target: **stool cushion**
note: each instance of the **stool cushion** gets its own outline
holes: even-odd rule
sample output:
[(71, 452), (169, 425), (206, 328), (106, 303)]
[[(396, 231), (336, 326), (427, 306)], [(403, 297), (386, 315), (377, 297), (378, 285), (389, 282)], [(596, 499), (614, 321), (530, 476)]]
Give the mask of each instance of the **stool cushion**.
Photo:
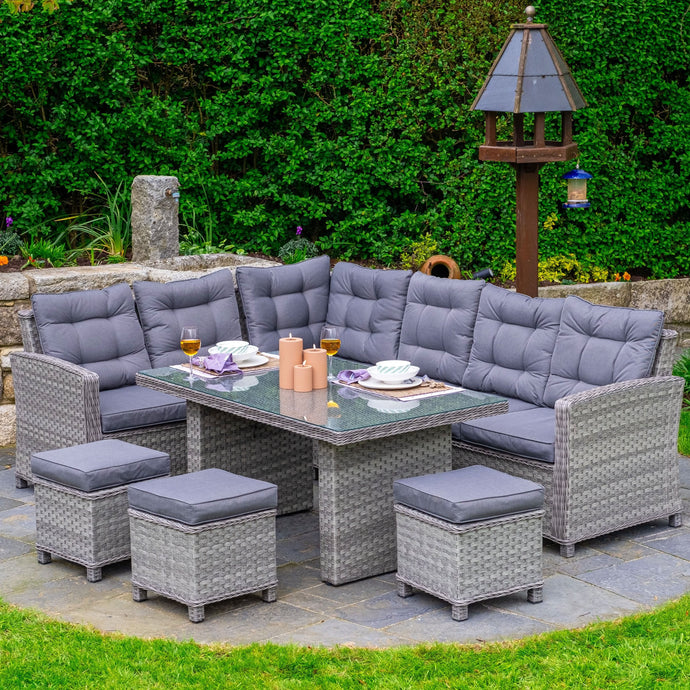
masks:
[(33, 453), (31, 457), (32, 473), (36, 476), (66, 486), (86, 492), (92, 492), (169, 474), (170, 470), (170, 459), (167, 453), (132, 444), (116, 439), (108, 439), (70, 447)]
[(396, 480), (394, 484), (394, 497), (396, 501), (420, 511), (457, 524), (501, 517), (537, 509), (543, 507), (544, 489), (539, 484), (479, 465), (446, 472)]
[(214, 468), (182, 475), (151, 480), (128, 487), (129, 506), (143, 512), (191, 525), (197, 525), (255, 512), (277, 508), (277, 486), (267, 482), (246, 477)]

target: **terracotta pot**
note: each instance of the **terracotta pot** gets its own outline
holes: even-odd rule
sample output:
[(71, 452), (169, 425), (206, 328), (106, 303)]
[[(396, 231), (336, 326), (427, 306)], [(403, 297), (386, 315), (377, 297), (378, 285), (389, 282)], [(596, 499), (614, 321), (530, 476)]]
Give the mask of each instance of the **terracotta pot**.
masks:
[(461, 273), (457, 263), (450, 257), (443, 255), (434, 255), (425, 262), (420, 269), (421, 272), (430, 275), (443, 278), (460, 279)]

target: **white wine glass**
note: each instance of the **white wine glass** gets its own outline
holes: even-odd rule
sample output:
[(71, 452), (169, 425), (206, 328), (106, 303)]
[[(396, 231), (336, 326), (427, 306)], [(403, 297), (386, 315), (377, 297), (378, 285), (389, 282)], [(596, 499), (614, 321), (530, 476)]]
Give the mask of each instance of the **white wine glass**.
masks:
[(194, 379), (193, 374), (192, 358), (198, 353), (201, 345), (197, 327), (184, 327), (181, 332), (180, 341), (181, 350), (189, 357), (189, 367), (190, 371), (189, 380), (191, 383)]
[(324, 325), (321, 330), (320, 343), (320, 347), (326, 350), (328, 357), (328, 380), (333, 381), (332, 370), (332, 357), (339, 351), (341, 343), (338, 330), (336, 327)]

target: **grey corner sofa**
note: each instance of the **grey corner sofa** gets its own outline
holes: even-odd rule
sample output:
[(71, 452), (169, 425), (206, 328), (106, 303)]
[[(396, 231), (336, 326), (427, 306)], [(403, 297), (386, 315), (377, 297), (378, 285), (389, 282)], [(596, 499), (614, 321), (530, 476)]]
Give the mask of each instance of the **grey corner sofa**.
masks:
[[(479, 281), (452, 280), (406, 271), (368, 269), (342, 261), (330, 269), (330, 258), (323, 256), (296, 264), (266, 268), (238, 267), (236, 277), (242, 320), (238, 327), (232, 307), (225, 306), (221, 313), (261, 349), (276, 350), (279, 338), (290, 333), (316, 344), (324, 322), (341, 328), (341, 356), (364, 362), (400, 357), (414, 362), (424, 374), (471, 390), (496, 393), (510, 402), (507, 414), (468, 421), (453, 428), (453, 468), (481, 464), (536, 481), (545, 487), (544, 536), (561, 545), (561, 554), (571, 556), (578, 542), (662, 517), (679, 526), (681, 509), (677, 441), (683, 380), (670, 376), (677, 333), (664, 329), (662, 312), (593, 305), (576, 297), (552, 299), (531, 298)], [(147, 352), (153, 366), (164, 363), (153, 356), (157, 332), (145, 315), (143, 290), (134, 287)], [(24, 342), (41, 346), (35, 334), (37, 316), (23, 315)], [(32, 430), (23, 428), (21, 445), (29, 447)], [(19, 418), (27, 412), (18, 404), (18, 477), (20, 450)], [(34, 384), (33, 396), (46, 395), (40, 384)], [(30, 352), (17, 355), (17, 361), (39, 356)], [(21, 372), (14, 386), (21, 393), (24, 376)], [(167, 286), (148, 287), (165, 295)], [(181, 281), (190, 291), (193, 281)], [(202, 337), (203, 342), (215, 342), (214, 337)]]

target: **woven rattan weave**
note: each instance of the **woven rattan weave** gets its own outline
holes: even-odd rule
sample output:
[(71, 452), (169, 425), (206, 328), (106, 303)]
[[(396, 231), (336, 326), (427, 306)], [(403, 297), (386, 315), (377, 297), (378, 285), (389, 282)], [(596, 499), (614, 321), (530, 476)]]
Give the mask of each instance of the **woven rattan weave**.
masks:
[(204, 605), (258, 591), (266, 602), (275, 601), (277, 587), (275, 510), (269, 510), (194, 526), (163, 518), (130, 508), (129, 515), (131, 536), (133, 597), (137, 602), (146, 600), (148, 590), (187, 605), (190, 622), (202, 622), (205, 616)]
[(468, 604), (526, 590), (529, 602), (541, 602), (543, 581), (541, 522), (544, 510), (538, 510), (477, 522), (458, 524), (439, 519), (404, 505), (395, 503), (398, 547), (398, 594), (403, 597), (411, 595), (415, 588), (451, 603), (453, 620), (465, 620), (468, 615)]
[(130, 555), (130, 545), (127, 492), (126, 486), (91, 492), (85, 492), (36, 477), (34, 481), (36, 508), (36, 546), (39, 563), (49, 563), (53, 555), (86, 566), (88, 580), (94, 582), (102, 579), (102, 566), (129, 559)]

